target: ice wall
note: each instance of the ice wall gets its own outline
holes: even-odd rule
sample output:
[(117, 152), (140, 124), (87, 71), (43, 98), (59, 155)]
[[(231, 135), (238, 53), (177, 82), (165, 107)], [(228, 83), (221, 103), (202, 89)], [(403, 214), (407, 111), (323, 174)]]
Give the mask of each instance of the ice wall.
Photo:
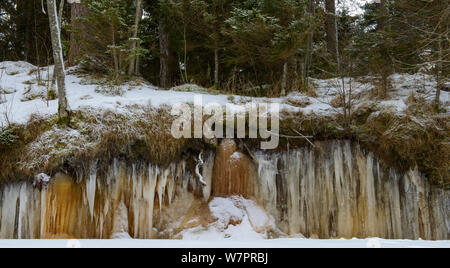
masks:
[(450, 239), (450, 192), (430, 186), (424, 176), (414, 170), (402, 173), (392, 168), (386, 168), (373, 155), (362, 150), (358, 144), (347, 141), (318, 142), (316, 148), (305, 148), (281, 152), (257, 151), (250, 156), (240, 151), (235, 145), (225, 142), (216, 155), (211, 152), (205, 154), (201, 170), (206, 186), (201, 183), (198, 177), (185, 161), (174, 163), (165, 168), (145, 163), (127, 164), (116, 159), (109, 167), (100, 167), (95, 163), (90, 163), (86, 172), (79, 172), (77, 179), (63, 174), (56, 174), (45, 189), (39, 190), (28, 182), (12, 182), (0, 185), (0, 238), (104, 238), (119, 237), (126, 233), (135, 238), (173, 238), (185, 228), (193, 228), (191, 220), (201, 213), (208, 213), (206, 204), (213, 196), (223, 196), (240, 193), (259, 202), (275, 220), (280, 235), (302, 234), (311, 238), (366, 237), (443, 240)]
[[(198, 199), (207, 198), (203, 196), (211, 194), (202, 189), (196, 177), (191, 175), (186, 169), (184, 161), (170, 165), (166, 170), (157, 166), (139, 163), (131, 165), (116, 160), (111, 165), (104, 176), (97, 176), (97, 167), (94, 162), (87, 174), (80, 174), (78, 180), (59, 173), (53, 177), (48, 187), (40, 191), (27, 182), (11, 183), (2, 186), (0, 193), (0, 238), (108, 238), (113, 237), (115, 233), (128, 233), (135, 238), (153, 238), (158, 236), (157, 231), (153, 229), (155, 211), (162, 210), (169, 206), (177, 199), (181, 199), (185, 203), (194, 200), (193, 196)], [(204, 177), (211, 182), (211, 167), (203, 169)], [(208, 156), (206, 164), (211, 163), (213, 158)], [(163, 220), (161, 215), (155, 215), (161, 217), (156, 220)], [(183, 207), (189, 208), (189, 203)]]
[(450, 239), (450, 192), (429, 186), (425, 177), (415, 170), (401, 173), (392, 168), (386, 168), (370, 153), (364, 152), (357, 144), (346, 141), (321, 142), (315, 149), (306, 148), (282, 153), (255, 152), (258, 163), (258, 198), (277, 221), (277, 226), (287, 234), (301, 233), (307, 237), (320, 238), (353, 238), (378, 237), (396, 239), (414, 239), (445, 240)]

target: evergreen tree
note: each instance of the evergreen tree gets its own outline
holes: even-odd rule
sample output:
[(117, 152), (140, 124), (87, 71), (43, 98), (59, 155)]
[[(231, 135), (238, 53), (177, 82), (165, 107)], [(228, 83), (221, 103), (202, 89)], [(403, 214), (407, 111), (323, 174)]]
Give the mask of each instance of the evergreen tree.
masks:
[(77, 19), (82, 21), (83, 28), (74, 30), (80, 43), (82, 58), (81, 65), (87, 69), (95, 71), (112, 73), (116, 79), (123, 75), (128, 73), (130, 66), (131, 60), (143, 55), (146, 53), (146, 49), (131, 45), (140, 43), (138, 37), (134, 37), (134, 32), (129, 29), (134, 29), (136, 16), (135, 1), (131, 0), (85, 0), (85, 4), (88, 11), (86, 15)]
[(339, 59), (338, 35), (338, 31), (336, 13), (336, 0), (325, 0), (326, 13), (327, 45), (328, 51), (332, 57), (334, 63), (336, 64), (338, 72), (340, 68)]
[(444, 79), (449, 76), (450, 56), (449, 36), (450, 36), (449, 26), (450, 6), (447, 0), (438, 0), (428, 1), (412, 0), (408, 1), (400, 0), (395, 3), (395, 8), (399, 11), (399, 15), (395, 19), (397, 23), (410, 32), (416, 37), (415, 41), (419, 46), (414, 50), (410, 50), (411, 54), (419, 55), (420, 59), (418, 66), (422, 67), (427, 65), (432, 66), (436, 77), (437, 85), (437, 89), (435, 99), (436, 106), (439, 107), (440, 103), (440, 92), (444, 87)]
[[(230, 18), (227, 21), (228, 26), (225, 33), (232, 41), (230, 48), (229, 62), (237, 66), (254, 74), (253, 78), (256, 83), (260, 85), (264, 83), (277, 83), (281, 93), (285, 88), (283, 77), (286, 77), (287, 63), (289, 59), (296, 56), (301, 48), (305, 47), (307, 41), (309, 25), (315, 24), (311, 17), (306, 15), (307, 1), (295, 1), (287, 0), (275, 2), (261, 0), (259, 1), (247, 1), (235, 7)], [(271, 75), (260, 75), (257, 73), (265, 73)]]
[(68, 62), (69, 66), (75, 65), (78, 56), (79, 58), (81, 49), (78, 35), (82, 36), (86, 39), (86, 27), (83, 22), (82, 18), (88, 14), (88, 10), (85, 5), (84, 0), (67, 0), (70, 5), (71, 15), (70, 20), (71, 24), (70, 45), (69, 49)]

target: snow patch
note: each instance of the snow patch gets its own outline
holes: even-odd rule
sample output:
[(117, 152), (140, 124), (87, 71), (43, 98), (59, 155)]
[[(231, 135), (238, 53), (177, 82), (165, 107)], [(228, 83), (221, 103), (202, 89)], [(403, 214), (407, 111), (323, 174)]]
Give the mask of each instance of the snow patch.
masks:
[(32, 70), (36, 68), (35, 66), (29, 63), (22, 61), (12, 62), (14, 61), (6, 61), (4, 62), (0, 62), (0, 71), (4, 70), (5, 71), (7, 75), (9, 75), (13, 76), (19, 74), (28, 73)]
[(237, 152), (235, 152), (229, 157), (232, 159), (237, 160), (241, 159), (242, 156), (241, 153)]
[(120, 233), (116, 233), (112, 234), (111, 239), (119, 240), (128, 239), (132, 239), (130, 235), (128, 235), (130, 234), (126, 232), (122, 232)]
[(46, 174), (42, 173), (36, 175), (33, 182), (33, 186), (38, 188), (41, 189), (45, 188), (48, 184), (50, 181), (51, 177)]
[[(194, 97), (201, 93), (204, 106), (214, 103), (224, 106), (228, 103), (231, 113), (238, 113), (244, 104), (251, 102), (258, 103), (280, 103), (280, 111), (329, 116), (334, 116), (343, 111), (331, 106), (331, 101), (338, 96), (342, 86), (342, 79), (317, 79), (311, 78), (311, 86), (314, 90), (313, 97), (300, 92), (290, 93), (287, 97), (275, 98), (260, 98), (221, 94), (218, 92), (190, 84), (182, 85), (168, 90), (163, 90), (142, 81), (131, 81), (118, 86), (114, 86), (114, 92), (98, 90), (107, 87), (108, 81), (99, 79), (90, 81), (85, 75), (78, 75), (76, 66), (68, 69), (66, 77), (67, 97), (70, 107), (74, 110), (79, 110), (83, 108), (110, 110), (117, 113), (123, 113), (127, 106), (151, 106), (157, 108), (164, 105), (170, 106), (181, 102), (186, 103), (194, 103)], [(13, 123), (24, 124), (29, 120), (31, 115), (36, 114), (43, 116), (56, 115), (58, 108), (58, 100), (45, 100), (49, 86), (41, 82), (52, 78), (53, 66), (38, 68), (26, 62), (0, 62), (0, 124)], [(433, 76), (421, 73), (411, 74), (395, 74), (390, 77), (392, 88), (388, 93), (389, 99), (377, 102), (380, 109), (394, 107), (393, 112), (402, 114), (408, 106), (404, 103), (411, 94), (424, 97), (429, 102), (433, 101), (436, 90), (436, 81)], [(356, 79), (344, 78), (344, 86), (352, 85), (352, 92), (356, 99), (355, 108), (360, 103), (370, 101), (375, 89), (374, 81), (378, 78), (367, 76)], [(441, 91), (441, 100), (447, 108), (450, 104), (450, 92)], [(448, 79), (444, 83), (450, 83)], [(38, 83), (40, 77), (42, 81)]]
[(246, 199), (240, 196), (235, 196), (231, 197), (216, 197), (210, 201), (209, 206), (214, 222), (205, 227), (199, 226), (190, 229), (184, 230), (180, 233), (183, 239), (188, 240), (236, 240), (240, 241), (245, 240), (259, 240), (268, 238), (267, 232), (274, 227), (273, 218), (266, 213), (263, 208), (259, 207), (254, 201)]

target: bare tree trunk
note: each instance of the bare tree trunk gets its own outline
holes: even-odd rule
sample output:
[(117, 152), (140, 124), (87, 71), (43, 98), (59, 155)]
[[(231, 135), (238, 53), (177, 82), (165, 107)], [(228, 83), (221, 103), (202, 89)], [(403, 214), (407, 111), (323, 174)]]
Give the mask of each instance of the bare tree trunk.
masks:
[(62, 24), (62, 20), (64, 8), (65, 2), (65, 0), (61, 0), (58, 13), (59, 23), (60, 27)]
[[(314, 33), (312, 31), (308, 34), (307, 41), (307, 49), (305, 57), (303, 75), (303, 90), (307, 90), (309, 86), (309, 72), (312, 56), (312, 49)], [(313, 15), (314, 13), (314, 0), (309, 0), (307, 10), (309, 14)]]
[(118, 56), (116, 45), (116, 31), (114, 23), (111, 23), (111, 31), (112, 43), (113, 49), (112, 47), (112, 52), (114, 67), (115, 78), (117, 79), (118, 78), (120, 73), (120, 69), (119, 62), (120, 60)]
[(340, 70), (338, 43), (337, 23), (336, 18), (336, 9), (335, 0), (326, 0), (326, 8), (327, 14), (326, 18), (327, 34), (327, 45), (329, 53), (332, 55), (333, 59), (337, 65), (337, 69)]
[(55, 64), (54, 71), (56, 73), (56, 77), (58, 89), (59, 106), (58, 107), (58, 115), (60, 122), (69, 123), (70, 118), (68, 104), (66, 96), (65, 81), (64, 64), (63, 60), (62, 51), (59, 22), (57, 16), (57, 10), (55, 0), (47, 0), (47, 4), (49, 19), (53, 52), (54, 64)]
[(166, 89), (168, 86), (168, 61), (169, 57), (168, 40), (168, 36), (166, 32), (165, 31), (164, 26), (160, 21), (159, 26), (159, 32), (160, 54), (160, 85), (161, 87)]
[(385, 29), (387, 23), (387, 19), (388, 13), (386, 5), (386, 0), (380, 0), (379, 6), (380, 8), (380, 14), (378, 24), (378, 29), (380, 30), (384, 30), (384, 27)]
[[(61, 28), (62, 25), (62, 20), (63, 12), (64, 8), (65, 0), (61, 0), (59, 8), (58, 17), (58, 21)], [(56, 73), (54, 70), (52, 81), (52, 84), (53, 86), (56, 80)]]
[(24, 29), (24, 60), (28, 62), (31, 62), (31, 46), (32, 34), (31, 29), (28, 25), (28, 21), (27, 20), (31, 18), (32, 13), (31, 12), (33, 11), (29, 4), (32, 2), (28, 1), (24, 1), (22, 6), (21, 4), (20, 6), (20, 1), (19, 0), (18, 6), (18, 10), (20, 10), (26, 14), (23, 19), (21, 19)]
[(436, 65), (437, 67), (437, 86), (435, 100), (435, 104), (438, 108), (440, 105), (440, 96), (441, 90), (444, 86), (443, 67), (443, 49), (442, 42), (443, 36), (439, 34), (438, 41), (438, 61)]
[(215, 57), (215, 61), (214, 78), (214, 85), (216, 89), (219, 87), (219, 50), (217, 47), (214, 51)]
[(385, 66), (381, 71), (381, 87), (379, 92), (378, 93), (378, 97), (382, 98), (380, 99), (385, 99), (387, 96), (389, 84), (389, 76), (388, 71)]
[[(387, 97), (387, 96), (389, 85), (390, 66), (387, 63), (385, 66), (381, 67), (381, 81), (382, 83), (381, 88), (381, 92), (378, 93), (379, 97), (383, 98), (383, 99)], [(378, 4), (379, 8), (378, 29), (378, 31), (384, 31), (387, 25), (387, 19), (388, 13), (385, 0), (380, 0), (380, 3)], [(384, 46), (384, 43), (380, 45)]]
[(288, 73), (288, 64), (286, 61), (283, 66), (283, 72), (281, 85), (281, 89), (280, 96), (285, 96), (286, 94), (287, 81)]
[(76, 58), (80, 55), (81, 45), (79, 41), (78, 35), (85, 36), (87, 33), (87, 29), (83, 22), (78, 19), (88, 14), (89, 12), (86, 6), (80, 1), (68, 1), (71, 5), (71, 22), (72, 28), (77, 32), (71, 32), (70, 37), (70, 44), (68, 58), (68, 65), (71, 66), (75, 65)]
[(187, 45), (186, 28), (186, 24), (184, 24), (183, 41), (184, 39), (184, 65), (185, 81), (188, 82), (189, 82), (188, 80), (187, 63)]
[[(134, 54), (137, 47), (137, 42), (139, 23), (141, 15), (141, 0), (136, 0), (136, 8), (135, 23), (133, 27), (133, 38), (131, 46), (131, 50)], [(130, 76), (135, 74), (135, 65), (137, 60), (136, 60), (138, 56), (136, 55), (132, 57), (131, 57), (129, 62), (129, 66), (128, 75), (130, 75)]]
[[(139, 76), (140, 74), (140, 57), (138, 56), (136, 57), (135, 66), (135, 74)], [(140, 44), (137, 45), (138, 49), (140, 48)]]

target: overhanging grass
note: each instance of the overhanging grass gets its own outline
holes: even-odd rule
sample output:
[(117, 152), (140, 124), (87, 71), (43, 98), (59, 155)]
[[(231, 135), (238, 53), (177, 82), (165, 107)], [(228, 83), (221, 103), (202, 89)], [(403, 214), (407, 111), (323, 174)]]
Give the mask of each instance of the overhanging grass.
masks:
[[(197, 155), (199, 151), (207, 147), (211, 147), (211, 143), (200, 139), (174, 139), (170, 132), (172, 121), (169, 107), (154, 108), (138, 106), (133, 106), (120, 113), (103, 110), (82, 110), (74, 113), (72, 124), (69, 128), (59, 126), (55, 117), (46, 118), (34, 117), (25, 126), (12, 126), (12, 134), (18, 137), (11, 147), (0, 147), (0, 180), (28, 179), (41, 172), (52, 174), (60, 170), (69, 171), (95, 160), (105, 164), (118, 157), (130, 161), (146, 161), (164, 166), (183, 157), (193, 154)], [(436, 114), (420, 105), (411, 106), (406, 114), (400, 115), (387, 111), (381, 111), (374, 106), (361, 107), (354, 115), (353, 126), (349, 129), (342, 128), (342, 118), (338, 115), (306, 115), (300, 112), (293, 113), (286, 111), (281, 112), (280, 132), (284, 135), (297, 136), (299, 131), (306, 136), (312, 136), (312, 141), (351, 139), (357, 141), (365, 148), (373, 152), (388, 165), (404, 170), (417, 166), (421, 172), (427, 175), (431, 183), (446, 189), (450, 189), (449, 167), (450, 147), (448, 138), (449, 128), (448, 117), (444, 114)], [(294, 139), (280, 138), (280, 150), (310, 145), (305, 139)], [(243, 139), (248, 148), (259, 148), (260, 140)]]

